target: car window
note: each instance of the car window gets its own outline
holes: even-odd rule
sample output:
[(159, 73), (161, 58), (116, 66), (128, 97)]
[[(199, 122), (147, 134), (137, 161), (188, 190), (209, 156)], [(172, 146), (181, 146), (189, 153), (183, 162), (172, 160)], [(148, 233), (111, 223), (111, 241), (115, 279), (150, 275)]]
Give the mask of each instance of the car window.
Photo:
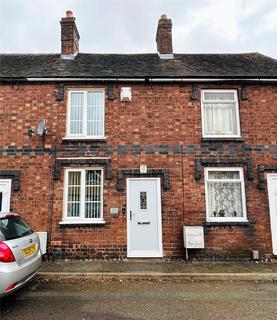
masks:
[(0, 241), (5, 241), (6, 240), (3, 233), (0, 231)]
[(19, 238), (29, 234), (34, 233), (33, 232), (26, 222), (21, 218), (18, 216), (10, 216), (12, 217), (5, 218), (1, 218), (0, 221), (0, 240), (10, 240)]

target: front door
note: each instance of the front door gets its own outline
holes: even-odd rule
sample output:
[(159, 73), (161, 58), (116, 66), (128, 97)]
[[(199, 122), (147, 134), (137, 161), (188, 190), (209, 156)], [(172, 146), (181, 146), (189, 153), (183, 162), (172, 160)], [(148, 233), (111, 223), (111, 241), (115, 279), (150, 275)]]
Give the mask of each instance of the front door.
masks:
[(268, 174), (268, 192), (269, 200), (270, 216), (271, 228), (272, 240), (273, 254), (277, 256), (277, 174)]
[(160, 178), (129, 178), (127, 181), (127, 232), (128, 244), (127, 253), (128, 257), (163, 257), (162, 246), (161, 208)]
[(10, 208), (10, 204), (11, 188), (11, 180), (9, 179), (1, 179), (0, 182), (0, 212), (9, 212)]

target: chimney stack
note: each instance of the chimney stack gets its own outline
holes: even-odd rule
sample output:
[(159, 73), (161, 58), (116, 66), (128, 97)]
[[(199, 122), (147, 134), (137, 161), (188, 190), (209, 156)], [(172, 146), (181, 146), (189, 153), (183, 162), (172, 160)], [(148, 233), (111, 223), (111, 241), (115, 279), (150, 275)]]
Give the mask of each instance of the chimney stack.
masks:
[(162, 14), (159, 20), (158, 25), (156, 36), (157, 50), (160, 57), (160, 58), (167, 59), (173, 59), (172, 35), (172, 23), (171, 19), (168, 19), (166, 14)]
[(75, 18), (72, 11), (68, 10), (67, 12), (66, 10), (66, 17), (62, 17), (61, 22), (60, 20), (61, 30), (61, 58), (66, 59), (74, 59), (74, 57), (78, 54), (79, 50), (79, 41), (80, 37), (75, 22)]

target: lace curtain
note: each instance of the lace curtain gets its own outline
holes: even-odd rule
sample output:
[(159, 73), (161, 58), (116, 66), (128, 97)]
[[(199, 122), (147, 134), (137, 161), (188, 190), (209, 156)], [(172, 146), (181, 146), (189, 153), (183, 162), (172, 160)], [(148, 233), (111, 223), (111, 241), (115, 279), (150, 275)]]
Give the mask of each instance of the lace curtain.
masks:
[(209, 208), (209, 212), (211, 217), (243, 217), (242, 198), (241, 182), (232, 182), (232, 179), (239, 179), (239, 172), (231, 171), (229, 172), (219, 171), (217, 172), (209, 172), (209, 179), (229, 179), (231, 182), (208, 182), (208, 190)]

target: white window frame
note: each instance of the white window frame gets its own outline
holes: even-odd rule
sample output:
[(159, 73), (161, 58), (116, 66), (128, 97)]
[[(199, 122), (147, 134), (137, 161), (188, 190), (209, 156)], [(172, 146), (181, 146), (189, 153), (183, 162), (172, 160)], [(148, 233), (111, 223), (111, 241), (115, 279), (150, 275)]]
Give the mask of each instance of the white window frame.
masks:
[[(64, 193), (63, 198), (64, 196), (63, 203), (63, 220), (59, 224), (104, 224), (105, 222), (103, 216), (103, 192), (104, 172), (103, 168), (95, 167), (90, 167), (86, 168), (64, 168)], [(101, 203), (100, 218), (85, 218), (85, 176), (86, 172), (91, 170), (96, 170), (101, 171)], [(80, 202), (80, 217), (67, 217), (68, 193), (68, 178), (69, 172), (81, 172), (81, 179)]]
[[(91, 89), (89, 88), (87, 89), (70, 89), (68, 92), (67, 110), (66, 131), (66, 137), (63, 139), (76, 139), (80, 140), (85, 139), (92, 139), (90, 140), (97, 139), (106, 139), (105, 134), (105, 90), (100, 88), (95, 88)], [(87, 96), (88, 92), (102, 92), (103, 96), (103, 111), (102, 109), (103, 115), (102, 113), (103, 119), (103, 133), (104, 134), (95, 136), (87, 135), (87, 111), (88, 113)], [(83, 133), (81, 134), (71, 134), (70, 131), (70, 126), (71, 96), (74, 93), (83, 93), (84, 95), (84, 100), (83, 121)]]
[[(204, 167), (205, 184), (205, 188), (206, 210), (206, 218), (208, 222), (247, 222), (246, 199), (245, 190), (244, 177), (243, 168), (239, 167), (206, 167), (205, 169)], [(240, 182), (241, 186), (242, 207), (243, 213), (243, 217), (214, 217), (210, 214), (209, 210), (208, 187), (208, 182)], [(241, 178), (237, 179), (209, 179), (208, 177), (208, 173), (212, 171), (238, 171)]]
[[(203, 138), (241, 138), (240, 122), (239, 109), (238, 93), (237, 90), (233, 89), (215, 89), (217, 90), (209, 89), (203, 89), (205, 90), (201, 90), (201, 109), (202, 129), (202, 134)], [(229, 102), (234, 103), (235, 101), (236, 108), (235, 106), (236, 112), (236, 118), (237, 134), (231, 135), (227, 135), (215, 134), (209, 135), (205, 134), (205, 117), (204, 102), (209, 103), (213, 103), (213, 101), (216, 103), (219, 102)], [(204, 94), (206, 93), (234, 93), (235, 100), (220, 100), (204, 100)]]

